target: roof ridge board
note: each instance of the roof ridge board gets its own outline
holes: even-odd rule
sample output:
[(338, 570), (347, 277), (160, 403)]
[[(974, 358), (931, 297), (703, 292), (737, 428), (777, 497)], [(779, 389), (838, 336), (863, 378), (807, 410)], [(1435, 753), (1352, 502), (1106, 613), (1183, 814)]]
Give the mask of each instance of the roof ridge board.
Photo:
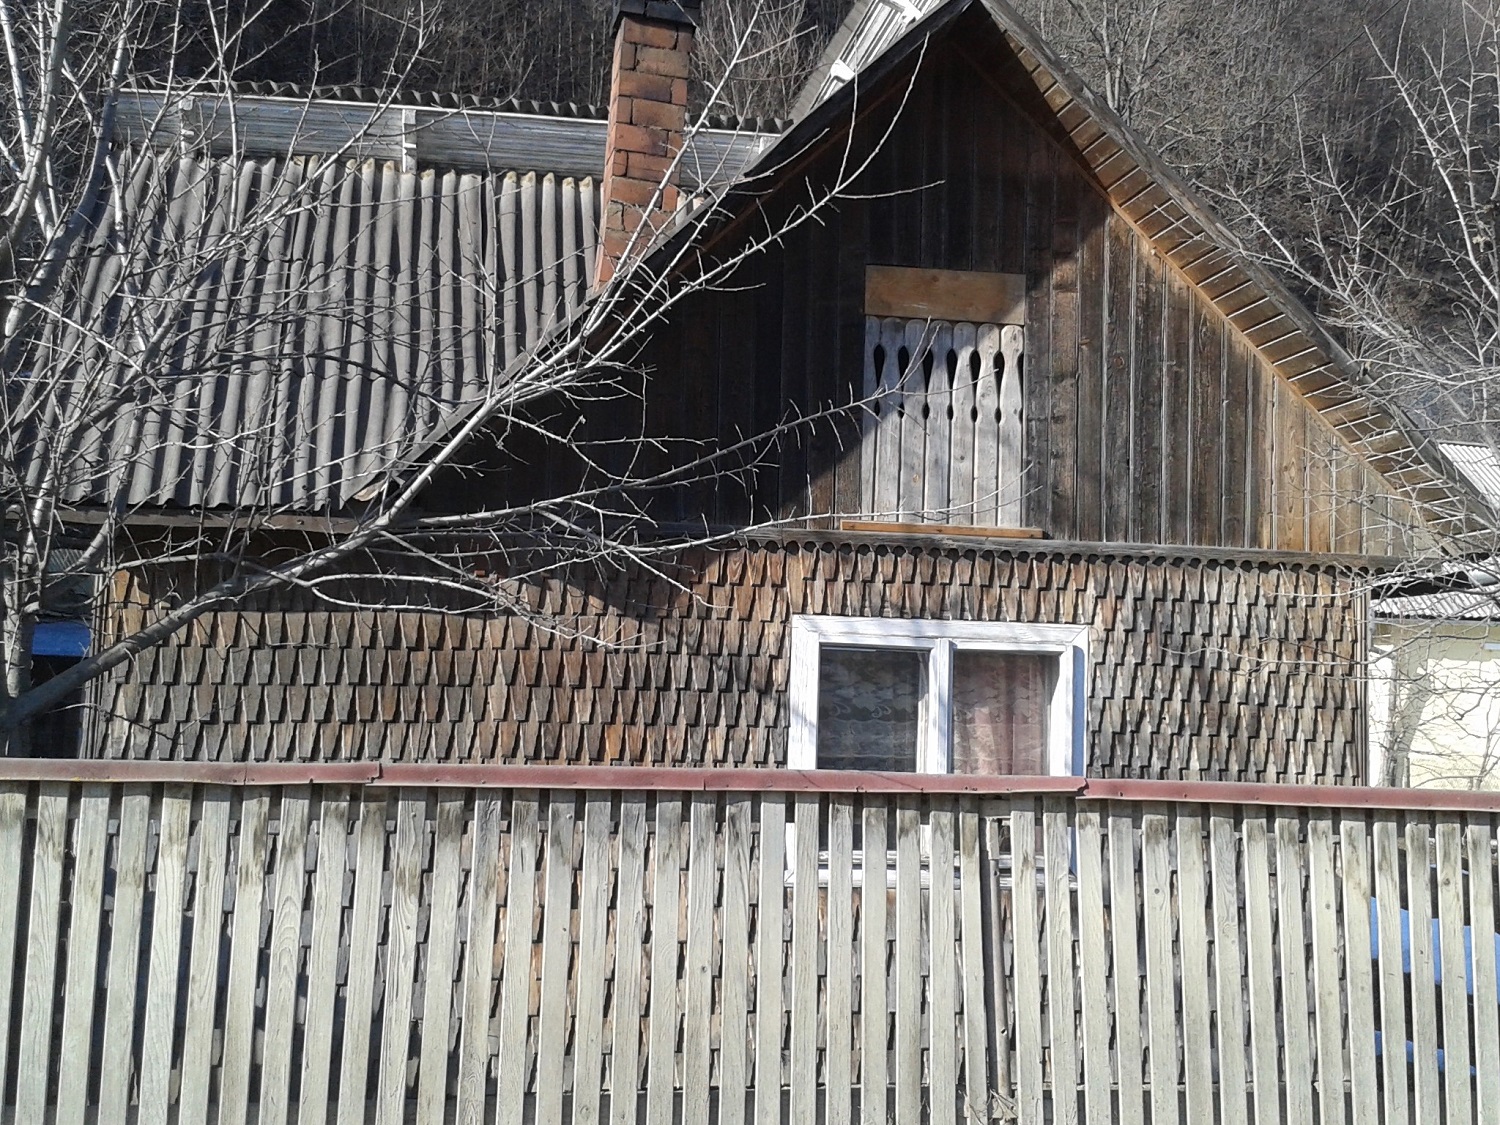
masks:
[[(122, 97), (116, 116), (117, 128), (126, 140), (152, 144), (179, 137), (192, 138), (215, 148), (229, 130), (219, 120), (221, 109), (235, 117), (234, 136), (247, 156), (323, 155), (346, 149), (351, 157), (399, 160), (409, 172), (421, 165), (498, 170), (525, 169), (568, 177), (599, 177), (603, 175), (607, 121), (490, 109), (415, 107), (397, 105), (330, 101), (313, 102), (269, 95), (181, 95), (174, 106), (171, 95), (160, 91), (128, 91)], [(774, 141), (776, 134), (714, 128), (704, 123), (690, 131), (681, 165), (684, 182), (691, 190), (735, 177), (741, 167)]]

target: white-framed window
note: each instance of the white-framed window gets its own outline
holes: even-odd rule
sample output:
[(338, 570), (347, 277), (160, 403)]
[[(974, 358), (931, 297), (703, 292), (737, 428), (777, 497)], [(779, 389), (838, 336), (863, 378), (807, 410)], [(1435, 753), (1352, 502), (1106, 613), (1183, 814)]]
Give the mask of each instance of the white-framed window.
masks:
[(1087, 626), (797, 615), (792, 618), (788, 766), (797, 769), (866, 769), (898, 772), (1065, 775), (1083, 773), (1084, 689), (1088, 635)]

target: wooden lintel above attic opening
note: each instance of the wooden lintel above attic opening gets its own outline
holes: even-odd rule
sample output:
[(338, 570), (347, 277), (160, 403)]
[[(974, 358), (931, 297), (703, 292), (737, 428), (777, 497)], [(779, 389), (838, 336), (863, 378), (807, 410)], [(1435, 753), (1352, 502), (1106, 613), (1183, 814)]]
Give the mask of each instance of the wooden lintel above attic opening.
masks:
[(934, 320), (982, 324), (1021, 325), (1025, 322), (1026, 283), (1024, 275), (1019, 274), (871, 265), (866, 270), (865, 311), (867, 316)]

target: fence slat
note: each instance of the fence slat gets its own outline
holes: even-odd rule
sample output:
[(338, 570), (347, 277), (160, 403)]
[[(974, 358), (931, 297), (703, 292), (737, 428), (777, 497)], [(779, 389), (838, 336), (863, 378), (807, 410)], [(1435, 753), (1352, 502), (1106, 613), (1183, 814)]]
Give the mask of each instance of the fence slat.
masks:
[(885, 1122), (888, 1110), (888, 958), (887, 937), (888, 877), (887, 810), (880, 801), (871, 801), (862, 810), (862, 846), (860, 860), (861, 900), (859, 927), (860, 957), (860, 1122)]
[(646, 1063), (646, 1120), (649, 1125), (670, 1125), (673, 1112), (677, 1034), (681, 1019), (678, 999), (682, 853), (682, 804), (679, 795), (658, 793), (655, 805), (655, 838), (652, 853), (651, 947), (649, 994), (649, 1039)]
[(376, 1095), (377, 1119), (380, 1125), (398, 1125), (405, 1120), (408, 1088), (407, 1077), (417, 953), (417, 928), (422, 886), (422, 848), (427, 809), (426, 794), (419, 790), (400, 790), (397, 798), (394, 848), (391, 858), (391, 879), (382, 1027)]
[[(1307, 954), (1304, 917), (1303, 875), (1307, 867), (1305, 849), (1302, 844), (1300, 822), (1295, 812), (1280, 810), (1275, 817), (1277, 917), (1280, 952), (1279, 977), (1281, 990), (1285, 1077), (1288, 1091), (1311, 1091), (1313, 1082), (1312, 1051), (1307, 984)], [(1286, 1115), (1289, 1125), (1312, 1125), (1313, 1098), (1306, 1096), (1287, 1097)]]
[[(18, 952), (17, 928), (21, 882), (19, 878), (0, 879), (0, 1012), (11, 1013), (13, 1001), (14, 962)], [(23, 784), (9, 783), (4, 792), (0, 792), (0, 871), (19, 872), (22, 866), (22, 846), (26, 827), (27, 787)], [(0, 1020), (0, 1092), (7, 1088), (9, 1065), (16, 1045), (10, 1040), (11, 1019)], [(101, 1084), (112, 1090), (127, 1081), (130, 1068), (126, 1064), (119, 1074), (112, 1075), (108, 1068), (104, 1072)], [(122, 1093), (113, 1095), (111, 1101), (123, 1115), (125, 1098)], [(134, 983), (135, 967), (129, 965), (129, 980)], [(123, 979), (112, 975), (112, 983), (123, 983)], [(144, 868), (144, 838), (141, 843), (142, 863)], [(133, 1002), (127, 1006), (132, 1016), (134, 1011)]]
[(197, 869), (193, 900), (193, 921), (190, 951), (178, 1116), (187, 1121), (207, 1120), (211, 1064), (216, 1035), (215, 1019), (221, 975), (220, 952), (225, 933), (224, 904), (225, 875), (229, 856), (229, 828), (233, 790), (213, 789), (203, 792), (197, 836)]
[[(99, 1120), (126, 1120), (129, 1109), (141, 935), (152, 802), (152, 791), (144, 786), (126, 786), (120, 802), (119, 825), (114, 858), (114, 907), (110, 921), (110, 943), (99, 1098)], [(20, 859), (10, 853), (10, 816), (22, 794), (0, 794), (0, 864), (4, 870), (16, 870)], [(16, 880), (0, 880), (0, 938), (4, 936), (6, 903), (10, 902), (12, 923)], [(0, 940), (0, 998), (9, 992), (8, 944)], [(9, 1010), (8, 1004), (0, 1003), (0, 1011)], [(0, 1075), (4, 1069), (4, 1059), (0, 1056)]]
[(1245, 1043), (1245, 1003), (1242, 929), (1239, 916), (1240, 884), (1237, 868), (1237, 851), (1234, 822), (1231, 816), (1216, 813), (1210, 816), (1210, 866), (1213, 894), (1214, 956), (1219, 1081), (1219, 1118), (1224, 1125), (1244, 1125), (1248, 1120)]
[(958, 1065), (956, 967), (950, 951), (956, 949), (953, 885), (954, 855), (954, 825), (952, 812), (945, 808), (933, 807), (929, 815), (931, 844), (928, 916), (928, 946), (930, 950), (929, 1007), (929, 1057), (928, 1074), (930, 1119), (935, 1123), (953, 1121), (957, 1105)]
[(782, 1046), (784, 1002), (782, 925), (785, 911), (785, 803), (781, 794), (767, 794), (761, 799), (759, 841), (758, 904), (756, 926), (756, 1054), (754, 1072), (756, 1125), (773, 1125), (781, 1120)]
[(647, 845), (646, 806), (643, 793), (625, 793), (621, 799), (615, 951), (616, 955), (610, 1083), (612, 1125), (632, 1125), (637, 1120), (639, 1084), (640, 1022), (643, 1006), (642, 975), (643, 953), (643, 891)]
[(1073, 838), (1065, 808), (1057, 801), (1048, 798), (1044, 807), (1046, 934), (1048, 965), (1047, 981), (1052, 1071), (1053, 1121), (1061, 1125), (1076, 1125), (1078, 1117), (1077, 1087), (1076, 970), (1073, 955), (1073, 939), (1076, 929), (1072, 911), (1072, 892), (1069, 885), (1073, 855)]
[(964, 1096), (962, 1121), (982, 1121), (989, 1117), (990, 1092), (992, 1087), (988, 1062), (988, 1032), (984, 982), (986, 967), (980, 853), (980, 815), (972, 803), (961, 807), (958, 832), (959, 872), (959, 921), (962, 947)]
[(565, 1049), (570, 986), (571, 902), (574, 868), (573, 854), (575, 813), (571, 794), (553, 793), (548, 799), (548, 823), (541, 918), (541, 975), (535, 1047), (536, 1054), (535, 1111), (536, 1125), (561, 1125), (563, 1105)]
[(792, 894), (791, 997), (790, 1105), (792, 1120), (813, 1121), (817, 1107), (818, 956), (819, 870), (819, 798), (814, 794), (798, 794), (794, 799), (793, 837), (795, 872)]
[[(1464, 854), (1461, 824), (1456, 817), (1446, 814), (1439, 817), (1436, 828), (1436, 876), (1440, 938), (1441, 998), (1446, 1122), (1461, 1125), (1472, 1118), (1471, 1062), (1469, 1024), (1468, 962), (1472, 961), (1479, 948), (1476, 944), (1466, 959), (1465, 936)], [(1471, 943), (1481, 931), (1471, 930), (1469, 934)]]
[(1385, 1122), (1397, 1123), (1409, 1121), (1409, 1067), (1405, 1047), (1408, 1037), (1406, 993), (1401, 952), (1403, 945), (1401, 914), (1402, 890), (1401, 860), (1396, 819), (1382, 813), (1376, 818), (1373, 829), (1376, 907), (1378, 918), (1377, 948), (1379, 953), (1380, 1019), (1379, 1023), (1381, 1084)]
[(311, 943), (307, 966), (307, 996), (301, 1085), (299, 1099), (299, 1125), (322, 1125), (328, 1117), (331, 1068), (332, 1034), (335, 1016), (336, 969), (342, 924), (342, 886), (347, 864), (349, 798), (346, 790), (324, 793), (319, 819), (311, 921)]
[[(220, 1125), (243, 1125), (251, 1095), (250, 1085), (259, 958), (261, 950), (261, 919), (269, 842), (270, 793), (262, 789), (246, 791), (241, 800), (238, 866), (229, 956), (224, 1033), (224, 1054), (220, 1070)], [(383, 819), (373, 833), (373, 846), (383, 848), (385, 837)], [(362, 1021), (368, 1036), (368, 1017)], [(376, 937), (370, 936), (372, 950)], [(373, 978), (373, 962), (368, 975)]]
[[(1178, 914), (1180, 934), (1183, 1078), (1185, 1086), (1184, 1119), (1189, 1122), (1213, 1120), (1214, 1083), (1210, 1007), (1213, 992), (1209, 970), (1209, 944), (1210, 922), (1203, 849), (1204, 821), (1196, 812), (1179, 811), (1175, 825), (1178, 859)], [(1232, 1053), (1242, 1049), (1236, 1040), (1227, 1049)]]
[(1248, 995), (1250, 999), (1251, 1087), (1257, 1125), (1277, 1125), (1281, 1119), (1280, 1106), (1276, 1014), (1274, 1005), (1253, 1002), (1256, 997), (1276, 996), (1271, 908), (1273, 904), (1269, 870), (1269, 839), (1264, 815), (1245, 816), (1242, 828), (1244, 848), (1245, 902)]
[(104, 874), (111, 800), (109, 787), (99, 785), (82, 786), (75, 832), (72, 904), (68, 929), (68, 955), (59, 1059), (64, 1070), (58, 1089), (56, 1125), (82, 1125), (86, 1117), (89, 1088), (88, 1066), (94, 1017), (100, 935), (104, 904)]
[(180, 970), (179, 959), (182, 914), (193, 791), (186, 786), (169, 786), (161, 799), (148, 982), (140, 1074), (139, 1121), (167, 1121), (174, 1036), (173, 1031)]
[(1308, 876), (1317, 1050), (1316, 1084), (1320, 1125), (1340, 1125), (1345, 1119), (1345, 1062), (1343, 1045), (1342, 978), (1340, 972), (1338, 898), (1335, 870), (1332, 816), (1320, 810), (1310, 814), (1307, 826)]
[(367, 791), (360, 811), (354, 879), (354, 895), (347, 946), (348, 972), (341, 1029), (343, 1034), (339, 1078), (337, 1120), (340, 1125), (360, 1125), (368, 1119), (366, 1110), (379, 916), (384, 878), (387, 796)]
[[(1500, 1017), (1496, 1017), (1500, 1002), (1495, 961), (1490, 957), (1476, 955), (1473, 959), (1474, 979), (1473, 1005), (1475, 1014), (1474, 1049), (1476, 1075), (1475, 1096), (1476, 1121), (1484, 1122), (1500, 1120)], [(1476, 935), (1495, 933), (1494, 884), (1495, 868), (1490, 821), (1475, 818), (1468, 824), (1465, 835), (1468, 864), (1469, 905), (1472, 933)], [(1351, 1025), (1356, 1026), (1354, 1015), (1351, 1011)]]
[[(1405, 829), (1408, 920), (1412, 1006), (1411, 1040), (1415, 1074), (1413, 1108), (1415, 1120), (1422, 1123), (1441, 1120), (1440, 1083), (1437, 1059), (1438, 1044), (1435, 987), (1427, 983), (1435, 981), (1436, 965), (1433, 946), (1433, 917), (1430, 870), (1430, 830), (1426, 823), (1408, 822)], [(1393, 957), (1401, 945), (1387, 946), (1382, 944), (1382, 957)], [(1385, 1052), (1392, 1050), (1394, 1044), (1386, 1044)]]
[[(46, 1115), (52, 1055), (53, 1019), (57, 982), (56, 965), (60, 939), (59, 920), (63, 865), (67, 842), (69, 786), (58, 783), (43, 783), (37, 799), (36, 832), (31, 869), (31, 888), (17, 1073), (16, 1120), (41, 1123)], [(168, 1023), (169, 1048), (171, 1031)]]
[(1010, 816), (1012, 895), (1014, 926), (1014, 985), (1016, 1033), (1016, 1111), (1020, 1121), (1041, 1121), (1043, 1112), (1042, 1023), (1042, 996), (1035, 846), (1037, 828), (1034, 801), (1022, 800), (1013, 807)]
[(1083, 1081), (1086, 1117), (1089, 1125), (1110, 1125), (1113, 1121), (1109, 1005), (1090, 999), (1107, 997), (1108, 955), (1105, 922), (1100, 818), (1096, 808), (1079, 808), (1075, 822), (1078, 877), (1079, 956), (1080, 990), (1084, 999), (1081, 1012)]
[(581, 884), (579, 902), (579, 930), (576, 1035), (573, 1063), (573, 1096), (572, 1119), (574, 1125), (599, 1125), (603, 1076), (603, 1029), (609, 954), (607, 943), (612, 869), (611, 848), (611, 802), (607, 793), (590, 792), (585, 801)]
[[(519, 1125), (523, 1115), (528, 1062), (527, 1035), (531, 991), (535, 983), (534, 954), (536, 875), (541, 846), (539, 800), (536, 791), (520, 791), (511, 800), (511, 849), (507, 881), (503, 973), (500, 987), (499, 1052), (496, 1081), (496, 1120), (503, 1125)], [(479, 837), (476, 833), (475, 902), (483, 901), (482, 916), (477, 923), (471, 920), (469, 956), (475, 959), (472, 969), (466, 972), (465, 1034), (470, 1068), (478, 1065), (477, 1077), (471, 1079), (471, 1095), (477, 1108), (484, 1105), (483, 1087), (489, 1063), (490, 1015), (494, 986), (497, 887), (499, 847), (486, 829), (485, 844), (493, 850), (494, 859), (486, 858), (483, 874), (486, 886), (480, 889)], [(498, 801), (494, 814), (498, 822)]]
[[(502, 799), (498, 794), (482, 793), (475, 798), (468, 894), (468, 914), (460, 989), (461, 1021), (459, 1032), (456, 1112), (458, 1125), (477, 1125), (485, 1118), (490, 1061), (490, 1025), (496, 924)], [(517, 795), (511, 803), (511, 843), (512, 875), (508, 885), (512, 907), (508, 909), (507, 950), (517, 950), (514, 939), (526, 953), (518, 970), (530, 979), (530, 909), (527, 905), (525, 922), (515, 922), (514, 900), (524, 892), (516, 886), (517, 852), (535, 856), (537, 828), (535, 800)]]
[(710, 1101), (711, 1026), (712, 1022), (714, 902), (717, 896), (716, 799), (712, 794), (694, 794), (690, 806), (686, 938), (683, 999), (684, 1018), (683, 1039), (683, 1125), (708, 1125)]
[(1352, 1119), (1357, 1125), (1378, 1119), (1378, 1095), (1374, 1033), (1374, 997), (1372, 976), (1371, 883), (1367, 831), (1363, 819), (1346, 815), (1341, 821), (1343, 925), (1349, 1040), (1348, 1045)]
[(276, 856), (276, 875), (269, 940), (270, 947), (266, 988), (266, 1011), (260, 1091), (260, 1113), (257, 1125), (285, 1125), (289, 1106), (291, 1066), (298, 985), (298, 969), (306, 878), (306, 852), (310, 807), (310, 791), (299, 786), (282, 793)]
[(461, 880), (460, 853), (467, 816), (467, 794), (445, 793), (439, 796), (433, 846), (432, 900), (429, 915), (426, 974), (423, 1001), (417, 1111), (419, 1120), (440, 1120), (443, 1116), (449, 1081), (449, 1063), (453, 1033), (453, 992), (459, 940), (458, 907)]
[(1173, 939), (1173, 923), (1170, 842), (1166, 815), (1150, 810), (1141, 817), (1141, 875), (1146, 958), (1146, 986), (1148, 1019), (1152, 1125), (1178, 1121), (1178, 1051)]
[(1143, 1050), (1141, 1015), (1141, 973), (1137, 916), (1138, 870), (1135, 857), (1135, 827), (1128, 812), (1111, 810), (1109, 816), (1109, 844), (1110, 914), (1113, 958), (1118, 1101), (1118, 1117), (1121, 1125), (1140, 1125), (1144, 1119)]
[(827, 1037), (825, 1070), (826, 1108), (825, 1125), (852, 1125), (851, 1091), (852, 1087), (851, 1048), (855, 1014), (852, 995), (853, 966), (852, 871), (853, 833), (852, 805), (848, 797), (836, 796), (830, 799), (828, 819), (829, 827), (829, 869), (827, 899), (827, 970), (826, 1017)]
[(743, 1034), (726, 1033), (721, 1036), (719, 1125), (743, 1125), (750, 1082), (749, 1063), (750, 1015), (749, 1011), (750, 933), (750, 870), (752, 806), (748, 796), (731, 794), (726, 798), (723, 914), (722, 933), (722, 1026), (727, 1029), (743, 1029)]

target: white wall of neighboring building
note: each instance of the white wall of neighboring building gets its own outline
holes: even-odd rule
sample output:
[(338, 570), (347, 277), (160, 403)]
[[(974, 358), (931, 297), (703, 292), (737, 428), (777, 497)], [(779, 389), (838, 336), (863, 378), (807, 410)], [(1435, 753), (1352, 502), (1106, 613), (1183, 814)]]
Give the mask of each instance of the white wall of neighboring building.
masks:
[(1416, 787), (1500, 789), (1500, 621), (1436, 621), (1407, 618), (1403, 620), (1376, 620), (1368, 696), (1370, 711), (1370, 781), (1375, 784), (1404, 784)]

